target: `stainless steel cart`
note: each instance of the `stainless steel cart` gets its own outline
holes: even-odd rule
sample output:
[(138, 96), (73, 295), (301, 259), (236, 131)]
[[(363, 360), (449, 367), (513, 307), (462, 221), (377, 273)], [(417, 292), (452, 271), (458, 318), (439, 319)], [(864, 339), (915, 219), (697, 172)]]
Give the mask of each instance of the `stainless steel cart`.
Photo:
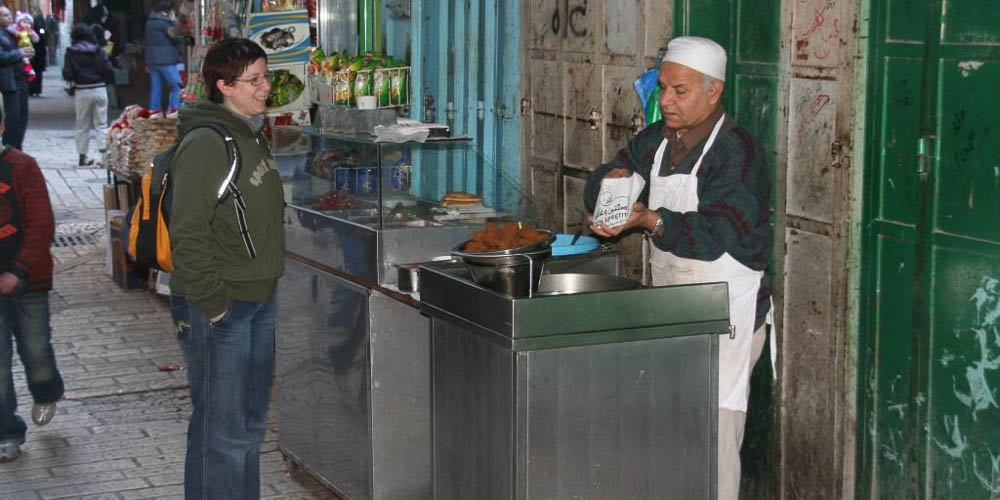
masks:
[(475, 284), (463, 265), (421, 267), (422, 310), (432, 318), (433, 489), (435, 499), (529, 499), (716, 498), (717, 334), (728, 332), (727, 286), (722, 283), (513, 299)]

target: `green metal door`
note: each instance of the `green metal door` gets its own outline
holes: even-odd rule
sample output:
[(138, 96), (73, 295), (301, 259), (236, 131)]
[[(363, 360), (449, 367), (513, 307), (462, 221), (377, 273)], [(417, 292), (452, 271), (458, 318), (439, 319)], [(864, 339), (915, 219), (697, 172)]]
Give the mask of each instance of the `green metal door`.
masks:
[(865, 238), (859, 371), (858, 498), (979, 498), (1000, 496), (1000, 206), (1000, 91), (1000, 10), (986, 0), (948, 2), (943, 0), (905, 1), (872, 1), (865, 206)]
[(726, 88), (723, 96), (724, 106), (733, 118), (756, 136), (769, 155), (772, 177), (777, 153), (776, 132), (778, 105), (778, 68), (780, 40), (780, 3), (766, 0), (676, 0), (675, 5), (674, 36), (693, 35), (711, 38), (726, 48), (728, 57)]
[[(777, 142), (778, 96), (778, 64), (780, 56), (780, 2), (760, 0), (676, 0), (675, 5), (674, 36), (693, 35), (713, 38), (727, 49), (728, 57), (726, 88), (723, 96), (724, 106), (734, 119), (753, 133), (767, 152), (772, 181), (771, 211), (773, 220), (775, 195), (773, 191), (778, 152)], [(774, 397), (769, 349), (764, 349), (764, 353), (753, 371), (744, 443), (741, 452), (743, 473), (740, 498), (776, 498), (778, 489), (778, 456), (777, 405), (772, 404)]]

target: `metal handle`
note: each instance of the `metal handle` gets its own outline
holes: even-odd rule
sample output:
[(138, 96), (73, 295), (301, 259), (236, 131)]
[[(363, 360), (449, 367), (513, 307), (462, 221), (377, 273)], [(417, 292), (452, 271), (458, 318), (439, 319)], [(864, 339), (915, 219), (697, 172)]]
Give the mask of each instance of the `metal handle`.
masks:
[(916, 147), (916, 174), (924, 174), (928, 172), (933, 161), (933, 141), (937, 138), (933, 135), (926, 135), (918, 139)]
[[(512, 254), (515, 256), (523, 257), (527, 258), (529, 263), (528, 292), (528, 298), (533, 298), (533, 288), (532, 284), (534, 280), (534, 274), (533, 269), (534, 263), (534, 259), (531, 255), (527, 254)], [(540, 272), (540, 276), (544, 271), (545, 262), (543, 259), (542, 266), (542, 271)]]

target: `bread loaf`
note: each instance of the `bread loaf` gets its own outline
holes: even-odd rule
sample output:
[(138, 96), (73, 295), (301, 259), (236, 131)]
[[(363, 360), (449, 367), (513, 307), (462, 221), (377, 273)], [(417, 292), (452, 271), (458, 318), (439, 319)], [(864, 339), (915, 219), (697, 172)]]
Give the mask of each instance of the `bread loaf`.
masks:
[(459, 191), (454, 191), (446, 194), (441, 200), (441, 205), (445, 207), (453, 207), (466, 206), (481, 205), (483, 201), (482, 196), (476, 195), (471, 193)]

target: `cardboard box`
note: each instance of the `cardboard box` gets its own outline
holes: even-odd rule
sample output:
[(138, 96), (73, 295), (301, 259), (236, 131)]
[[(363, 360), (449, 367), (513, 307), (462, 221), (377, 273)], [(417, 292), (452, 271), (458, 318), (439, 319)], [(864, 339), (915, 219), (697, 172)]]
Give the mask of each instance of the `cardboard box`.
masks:
[(132, 262), (130, 262), (126, 255), (122, 240), (119, 236), (123, 219), (121, 216), (115, 216), (110, 221), (109, 225), (111, 238), (110, 239), (112, 259), (113, 279), (122, 289), (128, 290), (146, 288), (146, 272), (138, 270)]
[(106, 210), (105, 231), (106, 250), (105, 269), (106, 276), (114, 277), (112, 241), (120, 231), (120, 228), (112, 232), (112, 220), (116, 217), (120, 218), (116, 223), (120, 226), (122, 218), (126, 217), (127, 212), (123, 210), (112, 209)]
[(114, 184), (103, 184), (103, 194), (104, 206), (106, 210), (114, 210), (119, 209), (118, 202)]
[(132, 201), (130, 194), (130, 185), (127, 183), (121, 183), (117, 185), (117, 199), (118, 207), (121, 207), (121, 209), (126, 210), (131, 207)]
[(306, 63), (312, 50), (310, 34), (310, 18), (307, 10), (286, 11), (251, 13), (248, 18), (245, 32), (247, 38), (253, 41), (263, 48), (267, 57), (269, 69), (272, 64)]

